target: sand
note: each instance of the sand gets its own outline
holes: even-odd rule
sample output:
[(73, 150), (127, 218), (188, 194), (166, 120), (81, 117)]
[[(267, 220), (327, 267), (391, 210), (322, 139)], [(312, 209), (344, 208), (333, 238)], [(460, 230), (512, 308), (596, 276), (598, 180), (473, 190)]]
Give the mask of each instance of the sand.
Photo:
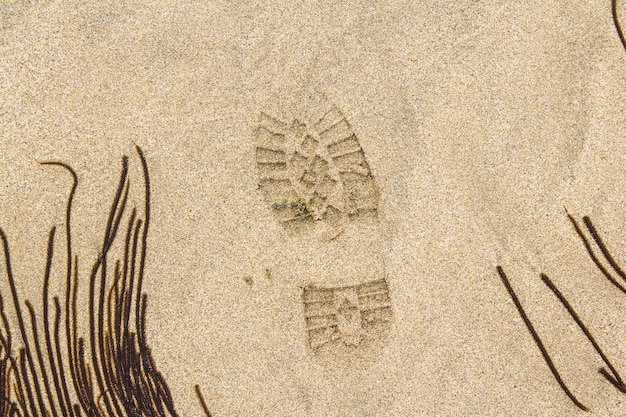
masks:
[[(40, 300), (48, 232), (54, 224), (62, 231), (71, 177), (39, 161), (63, 161), (79, 175), (72, 220), (77, 254), (83, 259), (97, 259), (124, 155), (129, 156), (130, 204), (142, 207), (141, 165), (136, 146), (142, 149), (151, 174), (151, 214), (143, 291), (148, 295), (146, 339), (180, 416), (203, 416), (194, 388), (198, 384), (213, 416), (497, 416), (626, 415), (623, 395), (597, 372), (603, 362), (587, 338), (539, 276), (545, 272), (562, 291), (617, 370), (625, 373), (626, 297), (593, 265), (564, 208), (584, 227), (582, 218), (589, 215), (617, 263), (626, 265), (625, 205), (626, 55), (612, 20), (610, 2), (439, 1), (431, 2), (47, 2), (0, 1), (0, 225), (10, 241), (17, 288), (24, 299)], [(591, 414), (581, 412), (559, 387), (496, 270), (501, 265), (564, 382)], [(49, 292), (63, 294), (63, 257), (55, 260)], [(9, 290), (3, 278), (0, 288), (6, 304)], [(88, 305), (80, 301), (84, 327)], [(618, 10), (626, 16), (626, 3), (617, 1)], [(91, 264), (78, 264), (85, 277)]]

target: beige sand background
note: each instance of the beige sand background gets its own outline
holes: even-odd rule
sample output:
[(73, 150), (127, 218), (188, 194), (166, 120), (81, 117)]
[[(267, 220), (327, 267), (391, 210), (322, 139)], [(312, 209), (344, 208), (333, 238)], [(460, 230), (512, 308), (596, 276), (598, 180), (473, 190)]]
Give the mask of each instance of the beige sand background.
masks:
[[(0, 224), (12, 241), (16, 274), (25, 297), (38, 298), (47, 231), (52, 224), (61, 224), (69, 179), (36, 163), (48, 159), (63, 160), (79, 172), (74, 228), (82, 256), (96, 254), (109, 202), (115, 187), (122, 154), (133, 155), (135, 142), (143, 148), (152, 173), (153, 209), (145, 290), (149, 294), (148, 337), (157, 364), (169, 384), (181, 416), (200, 416), (192, 385), (200, 384), (214, 416), (540, 416), (582, 415), (558, 388), (495, 271), (496, 264), (504, 267), (568, 385), (596, 416), (626, 416), (625, 398), (596, 373), (601, 361), (538, 278), (541, 271), (550, 275), (576, 307), (620, 371), (626, 372), (626, 301), (594, 270), (564, 213), (563, 206), (578, 216), (591, 215), (620, 262), (626, 261), (624, 146), (626, 135), (626, 56), (613, 27), (608, 1), (437, 1), (425, 2), (114, 2), (0, 2)], [(374, 274), (388, 278), (396, 321), (391, 335), (373, 362), (320, 363), (308, 352), (301, 314), (300, 286), (315, 280), (317, 271), (330, 271), (329, 281), (357, 274), (362, 261), (340, 255), (341, 265), (320, 255), (320, 240), (293, 238), (277, 223), (256, 186), (253, 133), (261, 110), (289, 118), (315, 89), (343, 111), (358, 136), (380, 188), (379, 229), (358, 244), (375, 249)]]

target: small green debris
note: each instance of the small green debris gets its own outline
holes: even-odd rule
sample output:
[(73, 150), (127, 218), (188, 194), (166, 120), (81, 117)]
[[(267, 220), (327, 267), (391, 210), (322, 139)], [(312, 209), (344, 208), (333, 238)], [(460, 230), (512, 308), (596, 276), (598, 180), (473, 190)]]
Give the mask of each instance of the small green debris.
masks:
[(268, 268), (266, 268), (265, 271), (265, 275), (266, 279), (271, 280), (273, 277), (271, 270)]
[(291, 209), (293, 214), (294, 218), (300, 219), (310, 217), (314, 215), (314, 213), (309, 207), (307, 201), (301, 198), (297, 198), (295, 201), (287, 202), (289, 201), (277, 202), (272, 204), (272, 208), (276, 210), (280, 210)]
[(250, 275), (243, 277), (244, 282), (250, 286), (254, 285), (253, 284), (253, 280), (252, 276), (248, 276)]
[(313, 213), (309, 208), (306, 201), (300, 198), (299, 197), (296, 201), (291, 203), (291, 208), (294, 209), (294, 214), (296, 218), (301, 218), (308, 217), (313, 215)]

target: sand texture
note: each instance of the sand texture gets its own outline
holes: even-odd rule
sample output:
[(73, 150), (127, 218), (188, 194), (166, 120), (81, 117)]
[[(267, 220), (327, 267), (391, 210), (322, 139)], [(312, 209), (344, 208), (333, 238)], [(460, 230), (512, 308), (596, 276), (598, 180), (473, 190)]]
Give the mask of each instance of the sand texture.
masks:
[(615, 24), (626, 20), (626, 1), (337, 1), (0, 1), (0, 416), (304, 416), (626, 416), (626, 221), (626, 46)]

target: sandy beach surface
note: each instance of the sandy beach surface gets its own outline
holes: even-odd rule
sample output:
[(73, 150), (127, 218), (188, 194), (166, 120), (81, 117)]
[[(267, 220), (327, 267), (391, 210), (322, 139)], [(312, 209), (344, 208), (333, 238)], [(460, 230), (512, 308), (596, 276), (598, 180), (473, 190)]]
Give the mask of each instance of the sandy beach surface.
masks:
[[(62, 254), (70, 176), (57, 166), (40, 165), (45, 161), (63, 162), (75, 170), (78, 180), (72, 211), (73, 240), (83, 281), (101, 252), (108, 213), (118, 185), (123, 155), (128, 156), (129, 207), (142, 207), (145, 192), (139, 146), (150, 173), (150, 220), (145, 262), (146, 337), (154, 362), (168, 387), (179, 416), (203, 416), (194, 387), (199, 386), (212, 416), (626, 416), (626, 396), (597, 371), (607, 366), (590, 341), (539, 276), (544, 272), (565, 296), (617, 372), (626, 372), (626, 295), (597, 268), (567, 214), (577, 221), (606, 270), (624, 283), (585, 229), (583, 216), (589, 216), (617, 264), (626, 267), (626, 53), (615, 28), (610, 1), (530, 1), (336, 2), (4, 1), (0, 2), (0, 225), (10, 243), (13, 270), (19, 296), (40, 308), (49, 228), (58, 226), (54, 250)], [(558, 384), (496, 270), (501, 266), (565, 385), (591, 413), (581, 412)], [(60, 254), (52, 260), (49, 297), (65, 295), (64, 258)], [(78, 283), (78, 328), (88, 332), (88, 280)], [(6, 307), (11, 299), (4, 262), (0, 290)], [(617, 11), (626, 16), (626, 2), (617, 1)]]

